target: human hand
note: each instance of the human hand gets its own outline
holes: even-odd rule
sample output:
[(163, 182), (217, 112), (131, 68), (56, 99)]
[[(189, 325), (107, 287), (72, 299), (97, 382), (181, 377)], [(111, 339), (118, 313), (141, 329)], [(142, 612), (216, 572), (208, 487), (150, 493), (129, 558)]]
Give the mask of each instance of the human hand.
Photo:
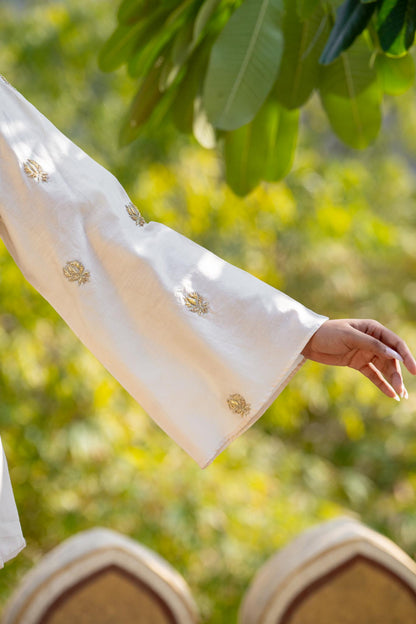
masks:
[(341, 366), (348, 366), (357, 370), (367, 377), (386, 395), (397, 400), (401, 397), (408, 398), (407, 390), (404, 385), (399, 361), (404, 363), (409, 372), (416, 376), (416, 363), (405, 342), (394, 333), (376, 321), (364, 319), (337, 319), (326, 321), (315, 333), (303, 349), (302, 354), (307, 358), (325, 364)]

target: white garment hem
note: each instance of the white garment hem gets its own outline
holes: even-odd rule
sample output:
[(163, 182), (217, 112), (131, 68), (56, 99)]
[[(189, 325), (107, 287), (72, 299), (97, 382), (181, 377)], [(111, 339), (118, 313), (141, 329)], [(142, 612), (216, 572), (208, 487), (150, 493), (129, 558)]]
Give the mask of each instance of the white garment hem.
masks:
[(222, 442), (211, 457), (204, 463), (199, 465), (203, 470), (212, 463), (230, 443), (242, 434), (256, 422), (266, 411), (306, 361), (306, 359), (301, 353), (304, 347), (313, 335), (329, 317), (321, 317), (318, 324), (311, 329), (302, 339), (293, 351), (298, 354), (295, 358), (290, 360), (287, 367), (283, 373), (283, 380), (278, 382), (259, 402), (259, 406), (251, 418), (243, 423), (231, 433), (223, 438)]
[(24, 538), (22, 538), (22, 540), (18, 547), (12, 551), (11, 551), (4, 555), (0, 552), (0, 568), (4, 567), (4, 563), (12, 559), (20, 552), (26, 547), (26, 542)]

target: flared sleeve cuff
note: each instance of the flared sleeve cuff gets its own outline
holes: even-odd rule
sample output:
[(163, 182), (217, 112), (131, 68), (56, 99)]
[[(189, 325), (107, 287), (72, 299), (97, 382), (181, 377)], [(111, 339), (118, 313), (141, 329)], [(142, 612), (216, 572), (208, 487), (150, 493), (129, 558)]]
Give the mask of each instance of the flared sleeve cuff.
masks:
[(254, 424), (257, 420), (261, 418), (266, 411), (280, 394), (305, 362), (305, 358), (302, 356), (301, 351), (309, 339), (328, 317), (318, 317), (309, 332), (300, 341), (297, 349), (294, 350), (294, 355), (285, 372), (282, 377), (278, 378), (274, 385), (270, 388), (265, 388), (265, 393), (261, 395), (258, 401), (254, 402), (251, 417), (245, 420), (240, 420), (236, 425), (235, 429), (223, 437), (220, 444), (209, 457), (201, 458), (199, 462), (200, 468), (206, 468), (217, 458), (219, 454), (229, 446), (231, 442), (241, 435)]

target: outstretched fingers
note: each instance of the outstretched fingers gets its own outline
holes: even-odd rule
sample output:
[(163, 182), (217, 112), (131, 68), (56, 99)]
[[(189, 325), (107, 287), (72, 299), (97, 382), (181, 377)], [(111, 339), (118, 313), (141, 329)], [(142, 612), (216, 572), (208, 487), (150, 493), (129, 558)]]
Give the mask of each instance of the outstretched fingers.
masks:
[(353, 332), (350, 338), (357, 354), (354, 367), (361, 371), (366, 376), (383, 392), (388, 396), (395, 398), (408, 396), (407, 391), (404, 386), (400, 363), (403, 360), (401, 354), (397, 352), (373, 335), (365, 333), (357, 329), (353, 328)]
[(372, 361), (376, 368), (381, 372), (383, 376), (389, 383), (401, 398), (408, 398), (407, 390), (404, 385), (400, 362), (396, 359), (384, 359), (376, 356)]
[(411, 353), (405, 341), (400, 338), (393, 332), (385, 327), (381, 325), (381, 331), (380, 340), (385, 344), (392, 348), (401, 355), (404, 364), (410, 373), (416, 375), (416, 363), (415, 359)]
[(416, 362), (407, 345), (399, 336), (392, 331), (376, 321), (370, 320), (353, 321), (351, 325), (361, 336), (364, 343), (366, 336), (371, 340), (366, 344), (372, 344), (371, 351), (382, 357), (390, 359), (397, 359), (403, 362), (406, 367), (411, 374), (416, 374)]
[(370, 352), (375, 356), (381, 357), (383, 359), (398, 359), (399, 361), (403, 361), (402, 355), (371, 334), (368, 334), (352, 326), (352, 332), (348, 336), (351, 348), (360, 350)]
[(346, 366), (356, 369), (361, 372), (387, 396), (397, 399), (401, 397), (407, 398), (407, 392), (404, 386), (400, 362), (404, 363), (409, 372), (416, 375), (416, 362), (405, 342), (392, 332), (376, 321), (365, 319), (336, 319), (326, 321), (313, 336), (302, 352), (305, 357), (324, 364)]
[(387, 381), (373, 363), (370, 362), (359, 369), (361, 373), (367, 377), (373, 384), (387, 396), (394, 399), (398, 401), (400, 400), (397, 393), (394, 389)]

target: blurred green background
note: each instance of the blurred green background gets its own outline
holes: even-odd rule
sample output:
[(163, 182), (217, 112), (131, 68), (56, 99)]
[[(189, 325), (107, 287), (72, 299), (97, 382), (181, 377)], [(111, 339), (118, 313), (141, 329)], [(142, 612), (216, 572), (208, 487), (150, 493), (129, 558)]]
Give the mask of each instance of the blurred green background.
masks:
[[(394, 540), (412, 556), (416, 554), (416, 435), (415, 431), (416, 383), (406, 375), (410, 398), (398, 404), (382, 395), (356, 372), (307, 363), (262, 419), (204, 472), (163, 434), (80, 343), (47, 303), (27, 284), (2, 245), (0, 252), (0, 429), (28, 547), (0, 573), (0, 607), (4, 605), (21, 577), (49, 550), (73, 533), (95, 526), (107, 526), (131, 536), (161, 554), (184, 575), (196, 597), (204, 622), (233, 623), (242, 595), (259, 566), (274, 552), (311, 524), (345, 513), (353, 514)], [(415, 185), (416, 115), (413, 92), (385, 103), (384, 131), (373, 147), (360, 154), (343, 146), (330, 134), (320, 108), (313, 99), (306, 108), (295, 166), (282, 184), (261, 186), (245, 200), (237, 199), (222, 182), (221, 163), (215, 155), (162, 128), (122, 150), (117, 145), (118, 123), (136, 88), (123, 69), (108, 76), (97, 69), (97, 52), (114, 28), (116, 7), (98, 0), (39, 1), (0, 4), (0, 72), (67, 135), (116, 175), (147, 220), (159, 220), (299, 300), (316, 311), (332, 317), (374, 317), (402, 335), (416, 351), (415, 307), (416, 303)]]

